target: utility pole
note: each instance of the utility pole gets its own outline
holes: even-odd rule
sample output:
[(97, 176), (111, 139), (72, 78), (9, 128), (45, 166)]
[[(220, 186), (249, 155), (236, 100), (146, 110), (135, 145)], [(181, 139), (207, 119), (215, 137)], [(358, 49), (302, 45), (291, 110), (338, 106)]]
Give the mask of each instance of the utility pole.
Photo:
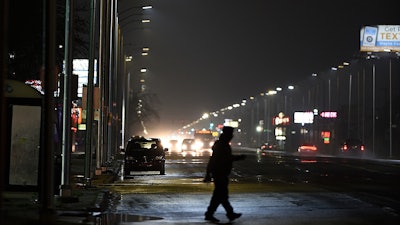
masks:
[(95, 34), (96, 10), (96, 0), (91, 0), (90, 18), (89, 51), (89, 62), (87, 91), (87, 95), (86, 120), (85, 156), (85, 164), (84, 173), (86, 181), (90, 180), (91, 176), (90, 174), (91, 166), (92, 144), (93, 122), (93, 100), (94, 78), (94, 70), (95, 50), (94, 52), (95, 37), (94, 32)]
[(105, 84), (104, 86), (105, 66), (106, 62), (105, 57), (105, 35), (106, 9), (107, 5), (106, 1), (100, 1), (100, 18), (99, 45), (98, 76), (99, 95), (100, 99), (99, 106), (99, 116), (97, 125), (98, 127), (98, 132), (96, 152), (96, 175), (101, 174), (101, 170), (104, 145), (103, 147), (104, 139), (104, 109), (104, 92)]
[(71, 87), (72, 65), (72, 36), (73, 0), (66, 0), (65, 25), (65, 49), (64, 56), (65, 64), (63, 94), (63, 117), (62, 150), (62, 169), (61, 180), (60, 195), (63, 197), (67, 197), (71, 196), (70, 177), (70, 168), (71, 146), (71, 102)]
[(44, 87), (45, 93), (42, 107), (43, 119), (42, 125), (44, 128), (42, 134), (41, 143), (42, 149), (41, 147), (40, 161), (44, 162), (40, 166), (39, 200), (41, 204), (40, 217), (40, 224), (48, 224), (51, 220), (51, 214), (54, 208), (54, 181), (53, 158), (54, 154), (53, 149), (54, 148), (53, 135), (55, 123), (55, 102), (54, 98), (55, 82), (55, 39), (56, 27), (55, 23), (56, 17), (56, 11), (55, 2), (51, 0), (47, 0), (44, 7), (45, 11), (44, 20), (45, 27), (44, 44), (43, 46), (45, 75), (44, 78)]

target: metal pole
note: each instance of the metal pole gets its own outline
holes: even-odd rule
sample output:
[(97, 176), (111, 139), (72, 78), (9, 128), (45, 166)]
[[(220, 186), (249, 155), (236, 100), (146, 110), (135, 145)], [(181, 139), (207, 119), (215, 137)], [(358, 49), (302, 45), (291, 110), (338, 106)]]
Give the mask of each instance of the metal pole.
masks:
[(365, 68), (363, 68), (363, 73), (362, 78), (363, 76), (362, 87), (363, 87), (362, 90), (362, 97), (363, 95), (362, 100), (362, 141), (366, 142), (365, 141)]
[(113, 118), (114, 114), (113, 99), (113, 88), (115, 75), (114, 70), (114, 66), (113, 60), (114, 54), (114, 37), (115, 39), (114, 30), (114, 0), (110, 0), (108, 10), (108, 18), (109, 23), (108, 28), (109, 29), (108, 36), (108, 68), (107, 91), (108, 89), (107, 95), (108, 103), (107, 126), (107, 133), (106, 162), (110, 161), (111, 157), (112, 144), (114, 139), (112, 138), (113, 132)]
[(41, 213), (41, 222), (48, 222), (49, 216), (54, 207), (54, 171), (53, 158), (54, 154), (53, 150), (54, 146), (53, 136), (55, 123), (55, 102), (54, 98), (55, 82), (55, 39), (56, 27), (55, 22), (56, 14), (55, 1), (47, 0), (45, 8), (46, 13), (45, 20), (45, 77), (44, 83), (45, 87), (44, 106), (44, 114), (43, 118), (44, 124), (44, 141), (43, 145), (42, 158), (44, 162), (41, 167), (40, 174), (41, 177), (40, 200), (42, 208)]
[(373, 99), (372, 108), (372, 142), (372, 153), (375, 154), (375, 119), (375, 98), (376, 90), (375, 83), (376, 79), (375, 70), (375, 63), (373, 63), (372, 73), (373, 77), (373, 88), (372, 86), (373, 91), (372, 95)]
[(99, 56), (98, 65), (99, 63), (98, 70), (98, 81), (100, 99), (99, 106), (99, 117), (97, 126), (98, 126), (97, 148), (96, 149), (96, 174), (102, 173), (101, 172), (101, 155), (103, 147), (102, 145), (103, 143), (103, 111), (104, 111), (103, 107), (104, 101), (103, 96), (104, 98), (103, 92), (104, 86), (103, 88), (104, 66), (104, 30), (104, 23), (105, 17), (104, 19), (105, 9), (105, 1), (100, 1), (100, 17), (99, 46)]
[(328, 108), (330, 112), (331, 110), (331, 80), (329, 77), (328, 84)]
[(60, 195), (63, 196), (71, 196), (70, 177), (70, 168), (71, 144), (71, 88), (70, 88), (72, 72), (72, 29), (73, 7), (73, 0), (66, 0), (65, 27), (65, 49), (64, 58), (65, 62), (64, 81), (63, 109), (63, 123), (62, 146), (62, 167)]
[(351, 89), (352, 83), (352, 76), (350, 73), (349, 80), (349, 87), (348, 91), (349, 89), (348, 98), (348, 117), (347, 126), (348, 124), (347, 131), (347, 137), (350, 137), (350, 131), (351, 109), (351, 101), (352, 87)]
[(392, 158), (392, 61), (393, 60), (389, 59), (389, 132), (390, 140), (389, 142), (390, 146), (389, 157)]
[[(128, 115), (130, 111), (130, 102), (132, 98), (131, 97), (131, 76), (130, 72), (127, 72), (127, 82), (126, 87), (127, 85), (126, 95), (126, 99), (125, 116), (125, 132), (129, 130), (129, 126), (126, 125), (129, 125), (129, 121), (126, 117), (126, 115)], [(128, 139), (130, 138), (130, 133), (128, 132), (129, 133), (124, 135), (126, 135), (125, 138)], [(124, 144), (125, 146), (125, 141)]]
[(121, 53), (123, 53), (123, 38), (121, 34), (120, 36), (120, 54), (123, 55), (123, 59), (122, 78), (122, 87), (123, 89), (122, 94), (122, 98), (121, 125), (121, 144), (120, 149), (124, 149), (125, 138), (126, 128), (126, 118), (127, 98), (127, 92), (128, 88), (127, 88), (129, 84), (127, 79), (126, 68), (126, 55)]
[(88, 73), (87, 96), (86, 119), (86, 135), (85, 142), (86, 140), (85, 147), (85, 164), (84, 173), (86, 181), (90, 180), (91, 176), (90, 174), (91, 166), (92, 144), (93, 122), (93, 100), (94, 78), (94, 70), (95, 50), (94, 52), (95, 37), (94, 33), (95, 33), (96, 9), (96, 0), (91, 0), (90, 30), (89, 39), (90, 42), (89, 47), (89, 68)]
[(110, 95), (109, 97), (110, 89), (110, 85), (109, 87), (111, 75), (110, 67), (111, 69), (111, 58), (110, 56), (111, 50), (111, 2), (112, 0), (106, 0), (105, 13), (106, 20), (105, 29), (105, 39), (104, 64), (105, 70), (104, 76), (103, 102), (104, 107), (103, 116), (103, 124), (102, 122), (103, 130), (103, 141), (101, 167), (103, 172), (105, 168), (105, 164), (108, 159), (108, 155), (109, 149), (108, 149), (110, 129), (111, 127), (108, 122), (111, 111), (111, 107), (109, 106), (110, 100)]

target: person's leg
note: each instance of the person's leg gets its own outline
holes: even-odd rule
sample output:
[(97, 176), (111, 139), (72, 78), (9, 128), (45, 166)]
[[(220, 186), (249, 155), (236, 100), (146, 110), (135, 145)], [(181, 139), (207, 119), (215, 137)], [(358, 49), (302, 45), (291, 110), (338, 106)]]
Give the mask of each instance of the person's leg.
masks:
[(233, 208), (230, 203), (229, 200), (229, 193), (228, 188), (229, 178), (225, 178), (221, 180), (219, 184), (220, 188), (219, 189), (220, 202), (224, 208), (227, 214), (232, 214), (233, 212)]
[(208, 220), (214, 222), (219, 222), (219, 220), (213, 216), (218, 207), (221, 202), (220, 196), (221, 190), (221, 186), (220, 186), (218, 181), (214, 180), (214, 189), (212, 197), (210, 201), (210, 203), (205, 214), (205, 220)]
[(230, 221), (232, 221), (240, 217), (243, 214), (237, 213), (235, 213), (229, 201), (229, 191), (228, 189), (229, 179), (228, 177), (220, 182), (220, 197), (221, 197), (220, 201), (226, 212), (226, 215)]

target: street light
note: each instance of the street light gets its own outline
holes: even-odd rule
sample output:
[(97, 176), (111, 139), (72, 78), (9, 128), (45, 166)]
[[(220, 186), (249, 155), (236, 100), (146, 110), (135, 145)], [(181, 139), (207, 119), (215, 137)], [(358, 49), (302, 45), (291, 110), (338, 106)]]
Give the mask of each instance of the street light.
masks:
[(152, 9), (152, 6), (150, 5), (146, 6), (143, 6), (142, 9), (144, 10), (148, 9)]
[(146, 5), (144, 6), (138, 6), (140, 7), (136, 6), (130, 7), (126, 9), (120, 11), (119, 14), (124, 14), (131, 11), (136, 9), (140, 9), (145, 10), (152, 9), (152, 5)]

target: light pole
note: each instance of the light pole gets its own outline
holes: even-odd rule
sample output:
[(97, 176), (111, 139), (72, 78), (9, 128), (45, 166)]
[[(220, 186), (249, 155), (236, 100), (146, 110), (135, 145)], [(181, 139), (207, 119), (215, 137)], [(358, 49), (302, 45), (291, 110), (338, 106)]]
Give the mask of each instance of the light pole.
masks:
[(65, 16), (66, 20), (65, 25), (65, 50), (64, 54), (65, 66), (64, 76), (63, 97), (63, 118), (62, 145), (62, 170), (61, 179), (60, 196), (67, 197), (71, 196), (70, 177), (70, 168), (71, 142), (71, 103), (72, 105), (71, 96), (71, 90), (70, 90), (72, 71), (72, 20), (73, 16), (72, 12), (73, 6), (73, 0), (66, 0), (66, 9)]
[(267, 126), (267, 141), (270, 142), (271, 140), (272, 126), (271, 128), (272, 122), (272, 114), (274, 113), (273, 108), (273, 103), (270, 102), (272, 102), (274, 97), (277, 93), (277, 91), (275, 90), (269, 90), (266, 94), (268, 98), (270, 104), (269, 105), (267, 112), (267, 122), (266, 120)]
[(372, 86), (373, 93), (372, 94), (373, 101), (372, 106), (372, 151), (374, 155), (375, 153), (375, 140), (376, 122), (376, 117), (375, 113), (376, 105), (375, 99), (376, 101), (376, 74), (375, 63), (373, 63), (372, 68), (373, 83)]
[(350, 74), (349, 77), (349, 81), (348, 102), (348, 110), (347, 127), (347, 137), (350, 137), (350, 131), (351, 115), (351, 106), (352, 90), (352, 74)]
[(94, 49), (95, 37), (94, 33), (95, 33), (96, 9), (96, 0), (91, 0), (90, 19), (89, 43), (89, 60), (88, 77), (87, 92), (86, 121), (86, 125), (85, 148), (85, 164), (84, 171), (85, 181), (89, 181), (91, 177), (90, 171), (91, 171), (92, 142), (93, 120), (93, 100), (94, 78), (94, 67), (95, 53)]

